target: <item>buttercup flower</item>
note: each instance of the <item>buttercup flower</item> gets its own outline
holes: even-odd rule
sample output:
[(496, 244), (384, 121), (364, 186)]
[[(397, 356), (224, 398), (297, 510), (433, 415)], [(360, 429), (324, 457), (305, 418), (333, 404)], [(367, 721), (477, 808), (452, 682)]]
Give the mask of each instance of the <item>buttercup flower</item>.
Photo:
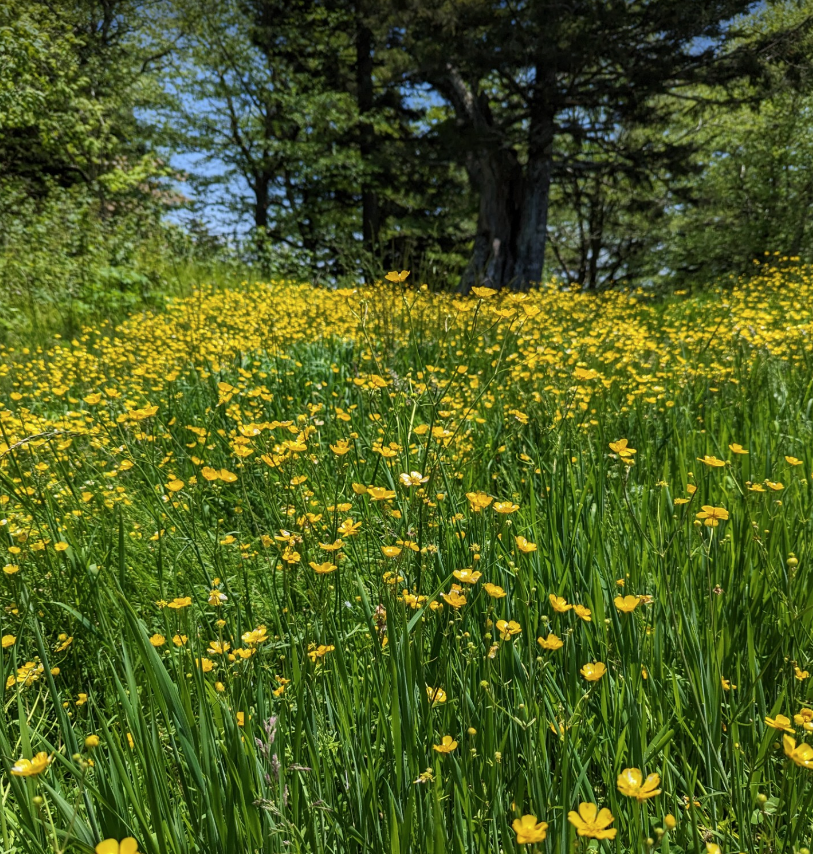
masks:
[(209, 594), (208, 601), (209, 605), (216, 607), (220, 606), (227, 601), (228, 597), (223, 593), (216, 589), (212, 589)]
[(395, 283), (403, 283), (407, 279), (411, 272), (407, 270), (403, 270), (399, 272), (397, 271), (391, 271), (386, 274), (385, 279), (388, 281)]
[(119, 842), (115, 838), (110, 838), (98, 843), (95, 849), (96, 854), (138, 854), (138, 842), (132, 837), (126, 837)]
[(331, 652), (335, 650), (335, 645), (320, 645), (316, 646), (315, 643), (308, 653), (309, 658), (310, 657), (311, 661), (315, 663), (319, 659), (321, 659)]
[(314, 572), (321, 575), (331, 573), (336, 570), (337, 566), (329, 561), (319, 564), (312, 561), (311, 560), (310, 565)]
[(702, 462), (706, 465), (710, 467), (717, 468), (724, 467), (727, 461), (718, 459), (714, 456), (704, 455), (704, 458), (698, 458), (698, 461)]
[(625, 437), (609, 444), (610, 449), (618, 455), (623, 460), (629, 460), (633, 455), (637, 453), (635, 449), (628, 447), (628, 441)]
[(794, 722), (797, 726), (801, 726), (807, 731), (813, 731), (813, 709), (807, 708), (802, 708), (798, 714), (794, 715)]
[(503, 588), (497, 585), (488, 582), (483, 585), (483, 588), (490, 597), (497, 599), (506, 597), (507, 593)]
[(427, 693), (430, 704), (435, 703), (445, 703), (447, 699), (446, 692), (441, 688), (432, 688), (428, 686), (426, 687)]
[(548, 826), (547, 822), (537, 822), (537, 818), (532, 815), (525, 815), (520, 819), (515, 819), (512, 824), (513, 829), (517, 837), (516, 842), (521, 845), (537, 843), (545, 840)]
[(572, 810), (568, 814), (568, 821), (573, 824), (579, 836), (598, 839), (614, 839), (617, 833), (617, 829), (608, 827), (614, 820), (612, 813), (607, 808), (598, 809), (597, 805), (583, 801), (579, 806), (578, 812)]
[(481, 492), (470, 492), (465, 494), (469, 501), (472, 512), (479, 512), (490, 505), (493, 501), (493, 497)]
[(767, 717), (765, 719), (765, 723), (770, 727), (787, 732), (792, 734), (794, 731), (790, 725), (791, 723), (790, 719), (781, 714), (777, 714), (775, 718)]
[(573, 605), (569, 604), (564, 597), (557, 596), (554, 594), (550, 594), (548, 599), (556, 612), (563, 613), (568, 611), (573, 608)]
[(458, 609), (467, 603), (466, 597), (453, 587), (453, 588), (448, 594), (446, 593), (441, 594), (443, 599), (452, 607)]
[(604, 663), (600, 662), (593, 663), (588, 663), (583, 666), (580, 671), (581, 675), (589, 682), (594, 682), (599, 680), (606, 674), (606, 667)]
[(419, 486), (429, 480), (429, 476), (425, 476), (418, 472), (413, 471), (409, 473), (402, 473), (399, 478), (400, 482), (407, 487), (412, 487)]
[(503, 640), (508, 640), (515, 635), (521, 633), (521, 629), (520, 624), (514, 621), (498, 620), (496, 625), (497, 629), (500, 633)]
[(38, 775), (47, 769), (51, 762), (51, 758), (47, 752), (39, 752), (31, 759), (24, 758), (18, 759), (16, 763), (10, 768), (12, 776), (29, 777)]
[(550, 633), (547, 637), (543, 638), (541, 637), (537, 638), (538, 644), (544, 649), (552, 651), (558, 650), (563, 646), (563, 642), (557, 635)]
[(537, 545), (534, 543), (528, 541), (525, 537), (521, 536), (516, 536), (515, 539), (516, 544), (519, 550), (525, 553), (531, 553), (537, 551)]
[(340, 439), (335, 444), (329, 445), (332, 452), (338, 456), (342, 456), (350, 451), (352, 447), (348, 440), (344, 439)]
[(395, 491), (387, 489), (384, 487), (369, 486), (367, 490), (367, 493), (373, 501), (379, 501), (388, 500), (394, 498), (396, 495)]
[(438, 753), (447, 754), (452, 752), (457, 748), (458, 744), (450, 735), (443, 736), (443, 737), (440, 745), (433, 745), (433, 749)]
[(813, 747), (806, 743), (801, 743), (797, 745), (795, 739), (786, 734), (783, 738), (783, 745), (785, 754), (797, 765), (809, 770), (813, 770)]
[(638, 596), (628, 595), (623, 597), (619, 596), (615, 597), (614, 602), (616, 608), (623, 613), (629, 613), (635, 610), (641, 601)]
[(656, 773), (648, 775), (644, 781), (641, 770), (635, 768), (626, 768), (617, 777), (617, 787), (621, 794), (635, 799), (640, 802), (659, 795), (662, 790), (658, 787), (660, 783), (660, 775)]
[(246, 632), (242, 634), (241, 638), (244, 643), (250, 646), (254, 646), (267, 640), (267, 631), (266, 626), (262, 625), (251, 631)]
[(227, 654), (231, 647), (230, 642), (212, 641), (206, 651), (210, 654), (223, 655)]
[(708, 505), (703, 505), (701, 511), (696, 514), (696, 518), (704, 521), (705, 526), (710, 527), (717, 527), (720, 521), (729, 519), (729, 513), (725, 508)]

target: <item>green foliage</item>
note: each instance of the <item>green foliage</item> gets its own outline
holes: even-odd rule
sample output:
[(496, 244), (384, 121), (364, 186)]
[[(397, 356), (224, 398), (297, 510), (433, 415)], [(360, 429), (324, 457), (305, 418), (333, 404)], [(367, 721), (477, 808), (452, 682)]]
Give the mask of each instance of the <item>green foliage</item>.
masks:
[(813, 259), (813, 187), (808, 168), (813, 152), (810, 132), (813, 104), (810, 93), (784, 92), (755, 108), (744, 107), (736, 111), (708, 116), (698, 134), (701, 139), (698, 179), (702, 186), (691, 186), (686, 190), (697, 195), (695, 203), (679, 206), (669, 218), (663, 235), (665, 264), (685, 280), (697, 283), (707, 278), (748, 271), (764, 252), (777, 252), (806, 259)]
[(78, 188), (51, 190), (44, 201), (37, 203), (21, 194), (13, 195), (6, 184), (6, 194), (0, 207), (0, 293), (4, 302), (4, 312), (0, 320), (0, 341), (31, 341), (48, 338), (56, 332), (72, 337), (84, 324), (99, 322), (128, 313), (143, 306), (162, 306), (167, 295), (187, 293), (191, 286), (202, 280), (218, 285), (245, 276), (245, 268), (226, 245), (202, 233), (196, 234), (180, 227), (161, 223), (158, 210), (149, 215), (138, 205), (128, 213), (102, 218), (98, 217), (98, 202)]
[(59, 330), (71, 336), (83, 323), (129, 312), (140, 305), (159, 304), (163, 294), (177, 289), (177, 271), (192, 264), (197, 278), (208, 265), (214, 273), (223, 249), (213, 251), (194, 235), (164, 222), (165, 215), (185, 202), (174, 187), (175, 173), (151, 144), (151, 128), (141, 117), (165, 100), (155, 72), (156, 64), (169, 46), (160, 24), (169, 13), (166, 3), (78, 0), (58, 5), (12, 0), (0, 9), (0, 198), (0, 296), (6, 309), (0, 321), (0, 337), (25, 337)]
[[(399, 286), (352, 293), (276, 282), (216, 293), (203, 289), (158, 315), (143, 314), (41, 353), (4, 350), (0, 526), (0, 635), (14, 636), (0, 656), (5, 695), (0, 736), (2, 767), (44, 750), (52, 765), (34, 778), (4, 775), (0, 838), (8, 854), (89, 854), (101, 838), (135, 836), (143, 854), (534, 852), (517, 842), (512, 820), (527, 813), (549, 823), (548, 837), (535, 851), (693, 852), (798, 852), (813, 832), (813, 771), (790, 761), (768, 719), (810, 707), (813, 657), (810, 327), (813, 272), (773, 269), (724, 300), (722, 292), (656, 303), (640, 294), (537, 293), (528, 299), (457, 300)], [(611, 809), (618, 837), (586, 849), (566, 816), (584, 800)], [(659, 774), (661, 794), (640, 804), (618, 792), (617, 775), (628, 766)], [(464, 567), (482, 571), (457, 610), (443, 597)], [(551, 593), (590, 609), (590, 618), (551, 608)], [(702, 525), (702, 504), (728, 509), (718, 527)], [(587, 683), (579, 670), (594, 660), (607, 664), (601, 680)], [(614, 603), (619, 594), (648, 597), (627, 614)], [(417, 471), (428, 481), (407, 488), (399, 475)], [(518, 633), (501, 637), (499, 619), (516, 620)], [(552, 630), (563, 642), (558, 650), (539, 646)], [(450, 753), (435, 751), (445, 735), (458, 742)], [(507, 595), (493, 600), (482, 587), (499, 584)], [(480, 508), (469, 495), (482, 491), (494, 500)], [(810, 739), (800, 722), (791, 723), (797, 741)], [(310, 566), (328, 561), (335, 569), (320, 576)], [(426, 688), (445, 690), (445, 701), (433, 702)], [(710, 454), (729, 464), (705, 465)]]
[(194, 184), (212, 203), (250, 231), (256, 257), (267, 272), (337, 280), (371, 278), (383, 266), (456, 267), (465, 254), (472, 205), (462, 168), (453, 164), (430, 132), (443, 108), (430, 102), (410, 81), (410, 58), (392, 35), (392, 10), (358, 3), (345, 6), (324, 2), (268, 0), (234, 1), (213, 6), (199, 0), (182, 0), (179, 25), (185, 50), (178, 53), (171, 88), (176, 100), (166, 115), (170, 133), (179, 147), (202, 157)]
[[(244, 260), (267, 275), (338, 284), (374, 281), (381, 269), (407, 269), (438, 286), (467, 288), (479, 280), (522, 288), (547, 276), (590, 290), (628, 282), (682, 286), (745, 271), (766, 251), (811, 258), (810, 106), (811, 4), (787, 0), (754, 9), (742, 0), (674, 4), (669, 0), (609, 4), (587, 0), (569, 5), (527, 0), (508, 6), (488, 0), (454, 3), (305, 0), (75, 0), (8, 0), (0, 9), (0, 227), (3, 248), (0, 295), (10, 308), (1, 324), (53, 325), (61, 314), (70, 329), (90, 317), (150, 303), (168, 280), (161, 267), (181, 268), (192, 246), (204, 252), (192, 262), (196, 275), (211, 261), (194, 227), (179, 239), (177, 209), (194, 210), (219, 231), (234, 234), (215, 254)], [(161, 262), (155, 257), (181, 241), (181, 255)], [(185, 154), (188, 174), (172, 167)]]
[[(731, 80), (724, 85), (677, 89), (664, 97), (659, 121), (648, 128), (619, 126), (615, 132), (625, 137), (621, 146), (632, 159), (629, 169), (606, 154), (618, 146), (615, 138), (596, 136), (576, 153), (564, 148), (559, 155), (564, 172), (553, 188), (550, 270), (564, 280), (591, 287), (620, 279), (680, 286), (688, 284), (702, 287), (729, 274), (752, 273), (755, 261), (770, 253), (810, 259), (813, 247), (809, 224), (813, 199), (806, 164), (810, 161), (811, 79), (810, 71), (811, 39), (806, 29), (811, 7), (806, 3), (769, 5), (738, 22), (738, 41), (733, 46), (734, 53), (747, 48), (755, 38), (764, 41), (761, 73), (748, 80)], [(647, 164), (663, 143), (683, 147), (687, 157), (681, 169), (637, 170), (635, 162)], [(791, 46), (780, 47), (782, 32), (795, 32)]]

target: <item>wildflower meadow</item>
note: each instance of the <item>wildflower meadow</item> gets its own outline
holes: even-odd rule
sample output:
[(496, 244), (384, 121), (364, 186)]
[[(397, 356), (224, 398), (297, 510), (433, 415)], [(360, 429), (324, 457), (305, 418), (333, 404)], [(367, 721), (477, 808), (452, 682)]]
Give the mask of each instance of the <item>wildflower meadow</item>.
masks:
[(813, 269), (776, 257), (753, 276), (700, 292), (667, 296), (623, 288), (593, 295), (554, 284), (522, 294), (475, 287), (469, 296), (437, 295), (403, 270), (370, 287), (330, 289), (284, 281), (200, 289), (147, 311), (42, 346), (0, 348), (0, 621), (3, 704), (0, 720), (0, 850), (5, 854), (461, 854), (602, 852), (696, 854), (808, 854), (813, 832)]

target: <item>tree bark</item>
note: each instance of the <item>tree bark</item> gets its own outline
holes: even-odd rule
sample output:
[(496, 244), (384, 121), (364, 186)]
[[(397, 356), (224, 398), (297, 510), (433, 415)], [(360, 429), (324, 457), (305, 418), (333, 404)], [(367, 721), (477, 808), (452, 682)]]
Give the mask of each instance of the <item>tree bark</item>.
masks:
[(527, 167), (523, 167), (514, 148), (505, 144), (501, 129), (496, 127), (485, 95), (477, 94), (450, 65), (438, 87), (453, 106), (461, 133), (474, 137), (465, 162), (471, 184), (479, 196), (478, 222), (471, 256), (458, 288), (466, 294), (474, 285), (525, 290), (541, 282), (544, 269), (555, 122), (555, 110), (549, 97), (555, 85), (550, 62), (537, 67), (537, 80), (531, 107)]
[[(545, 115), (538, 122), (531, 121), (531, 141), (521, 216), (520, 231), (518, 238), (518, 255), (513, 287), (523, 291), (542, 282), (547, 238), (547, 226), (552, 165), (553, 116)], [(542, 125), (542, 129), (533, 130), (534, 124)]]
[(480, 198), (477, 229), (471, 258), (463, 275), (460, 287), (461, 292), (468, 292), (474, 285), (483, 285), (498, 289), (508, 285), (514, 281), (517, 256), (517, 240), (523, 185), (522, 169), (514, 150), (496, 150), (484, 145), (474, 156), (468, 167), (470, 179), (478, 191)]
[(555, 72), (551, 58), (537, 63), (534, 88), (530, 106), (531, 110), (528, 143), (528, 160), (520, 221), (515, 278), (512, 285), (515, 289), (524, 291), (542, 282), (547, 238), (547, 226), (555, 129), (555, 109), (549, 97), (556, 87)]
[(470, 182), (479, 194), (478, 222), (471, 257), (459, 284), (459, 291), (466, 294), (473, 286), (482, 285), (498, 289), (514, 281), (524, 180), (522, 167), (514, 149), (503, 144), (499, 130), (495, 126), (486, 96), (475, 92), (452, 66), (447, 66), (447, 72), (437, 86), (454, 107), (460, 132), (473, 138), (473, 144), (468, 150), (465, 163)]
[[(372, 122), (364, 119), (374, 108), (373, 69), (373, 36), (363, 17), (364, 12), (362, 3), (357, 3), (356, 41), (356, 66), (357, 104), (360, 116), (359, 133), (359, 150), (363, 165), (368, 171), (371, 165), (370, 161), (375, 149), (375, 132)], [(380, 224), (379, 201), (374, 185), (370, 180), (368, 175), (361, 187), (363, 245), (366, 252), (374, 256), (377, 249)]]
[(266, 264), (267, 257), (268, 217), (270, 182), (270, 177), (265, 173), (261, 171), (256, 174), (253, 182), (254, 200), (254, 223), (255, 227), (254, 240), (260, 262), (260, 268), (264, 274), (270, 272)]
[(254, 222), (255, 228), (259, 231), (265, 232), (268, 225), (268, 217), (270, 178), (263, 170), (258, 170), (256, 173), (252, 182), (252, 187), (254, 194)]

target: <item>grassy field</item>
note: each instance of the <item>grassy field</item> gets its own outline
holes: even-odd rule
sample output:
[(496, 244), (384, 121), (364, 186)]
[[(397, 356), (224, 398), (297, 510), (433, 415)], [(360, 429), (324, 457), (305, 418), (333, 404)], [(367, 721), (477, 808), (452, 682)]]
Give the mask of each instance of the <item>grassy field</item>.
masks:
[(329, 291), (288, 283), (250, 284), (173, 300), (164, 312), (139, 315), (42, 349), (0, 350), (0, 625), (4, 698), (0, 727), (0, 849), (4, 853), (172, 854), (501, 852), (804, 852), (813, 830), (813, 575), (813, 269), (765, 266), (750, 283), (658, 301), (644, 292), (591, 296), (552, 288), (527, 295), (440, 296), (397, 279), (366, 289)]

